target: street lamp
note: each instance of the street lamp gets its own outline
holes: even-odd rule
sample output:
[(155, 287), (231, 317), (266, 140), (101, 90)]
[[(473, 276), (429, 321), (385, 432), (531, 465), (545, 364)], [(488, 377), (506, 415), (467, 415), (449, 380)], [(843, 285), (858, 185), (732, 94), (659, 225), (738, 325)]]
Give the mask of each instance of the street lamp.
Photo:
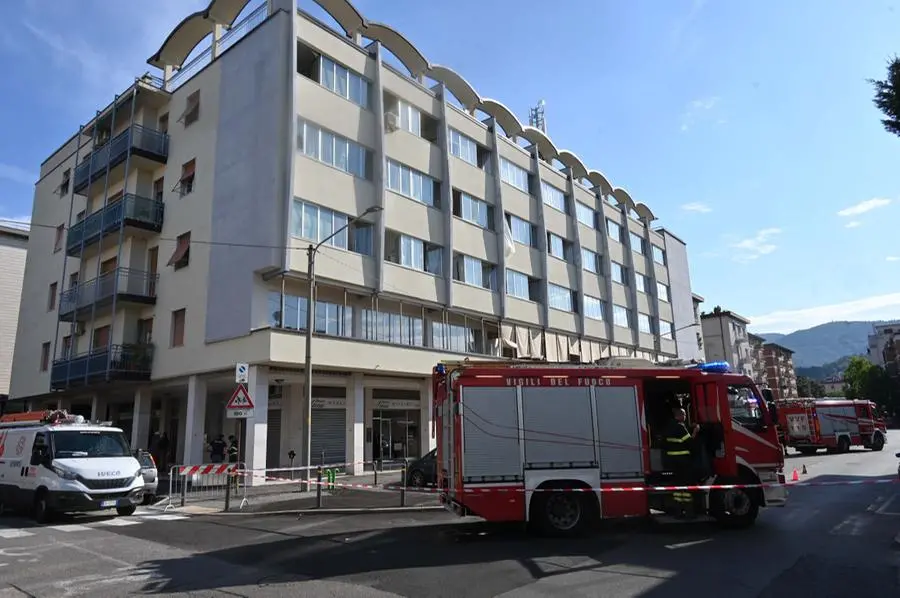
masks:
[(306, 483), (307, 491), (311, 491), (311, 459), (312, 407), (312, 343), (316, 303), (315, 302), (315, 256), (322, 245), (336, 236), (367, 215), (379, 212), (384, 209), (379, 206), (372, 206), (359, 215), (350, 219), (342, 226), (335, 230), (331, 234), (314, 245), (310, 243), (307, 249), (308, 257), (308, 292), (306, 334), (305, 375), (305, 392), (307, 404), (306, 421)]

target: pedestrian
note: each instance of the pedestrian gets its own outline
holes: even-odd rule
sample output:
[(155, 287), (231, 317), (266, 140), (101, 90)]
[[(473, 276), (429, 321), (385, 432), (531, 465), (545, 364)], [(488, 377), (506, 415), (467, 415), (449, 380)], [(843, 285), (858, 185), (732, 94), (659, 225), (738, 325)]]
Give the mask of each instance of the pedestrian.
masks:
[(210, 444), (210, 458), (213, 463), (221, 463), (225, 461), (226, 451), (228, 446), (225, 440), (224, 434), (219, 434)]
[[(665, 468), (673, 474), (673, 485), (692, 485), (696, 480), (693, 455), (692, 449), (700, 429), (698, 424), (694, 425), (691, 433), (685, 425), (686, 417), (686, 411), (680, 407), (674, 407), (673, 416), (666, 429), (665, 438)], [(686, 491), (673, 491), (672, 496), (673, 500), (683, 516), (690, 517), (695, 515), (692, 492)]]

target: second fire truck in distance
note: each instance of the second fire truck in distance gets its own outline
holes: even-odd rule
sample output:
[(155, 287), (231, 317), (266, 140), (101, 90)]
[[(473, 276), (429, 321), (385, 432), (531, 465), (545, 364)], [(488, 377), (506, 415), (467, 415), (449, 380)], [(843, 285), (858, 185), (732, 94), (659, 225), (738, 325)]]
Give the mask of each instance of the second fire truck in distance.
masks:
[(706, 458), (707, 483), (721, 485), (753, 485), (757, 487), (701, 490), (703, 512), (732, 527), (752, 526), (761, 507), (786, 505), (782, 452), (775, 423), (777, 416), (749, 377), (733, 374), (725, 363), (669, 367), (634, 359), (620, 359), (599, 365), (545, 364), (529, 362), (458, 362), (438, 364), (433, 372), (434, 416), (437, 439), (438, 485), (444, 506), (461, 515), (475, 515), (489, 521), (530, 522), (547, 534), (568, 535), (583, 532), (598, 520), (647, 516), (671, 511), (671, 492), (647, 491), (648, 486), (672, 485), (671, 472), (665, 471), (662, 454), (663, 433), (678, 403), (688, 411), (688, 427), (699, 424), (701, 450)]
[(875, 403), (864, 400), (830, 399), (791, 399), (778, 401), (779, 424), (782, 430), (783, 442), (786, 447), (793, 447), (803, 455), (813, 455), (820, 449), (825, 449), (829, 452), (846, 453), (855, 445), (881, 452), (887, 441), (887, 433), (885, 421), (879, 416)]

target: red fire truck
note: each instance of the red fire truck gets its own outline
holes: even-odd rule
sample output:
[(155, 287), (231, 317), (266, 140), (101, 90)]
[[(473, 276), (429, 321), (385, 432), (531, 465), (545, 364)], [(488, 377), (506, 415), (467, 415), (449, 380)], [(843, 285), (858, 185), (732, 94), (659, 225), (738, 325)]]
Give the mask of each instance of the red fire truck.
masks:
[(567, 535), (584, 532), (597, 520), (671, 514), (672, 493), (646, 490), (647, 486), (672, 485), (672, 473), (663, 469), (662, 435), (676, 404), (686, 407), (689, 427), (698, 422), (708, 485), (768, 485), (760, 487), (701, 490), (703, 513), (729, 526), (742, 527), (753, 525), (762, 506), (785, 506), (784, 461), (776, 430), (777, 415), (750, 378), (733, 373), (724, 362), (689, 366), (660, 366), (644, 360), (618, 359), (595, 365), (552, 364), (528, 362), (443, 362), (433, 370), (434, 418), (437, 441), (438, 485), (444, 506), (459, 515), (476, 515), (488, 521), (527, 521), (546, 534)]
[(811, 455), (823, 448), (831, 452), (846, 453), (854, 446), (860, 446), (881, 452), (887, 441), (887, 431), (885, 422), (878, 413), (876, 405), (872, 401), (840, 399), (807, 399), (791, 399), (778, 401), (779, 424), (782, 430), (784, 446), (796, 448), (801, 454)]

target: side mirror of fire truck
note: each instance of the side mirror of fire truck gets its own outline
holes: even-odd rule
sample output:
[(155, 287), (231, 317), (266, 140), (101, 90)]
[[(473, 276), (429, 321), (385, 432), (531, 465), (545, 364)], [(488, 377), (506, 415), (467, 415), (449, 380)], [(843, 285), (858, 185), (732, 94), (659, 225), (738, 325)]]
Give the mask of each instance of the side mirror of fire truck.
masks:
[(778, 422), (778, 412), (777, 407), (772, 390), (768, 388), (763, 388), (761, 392), (768, 408), (772, 424), (777, 426)]

